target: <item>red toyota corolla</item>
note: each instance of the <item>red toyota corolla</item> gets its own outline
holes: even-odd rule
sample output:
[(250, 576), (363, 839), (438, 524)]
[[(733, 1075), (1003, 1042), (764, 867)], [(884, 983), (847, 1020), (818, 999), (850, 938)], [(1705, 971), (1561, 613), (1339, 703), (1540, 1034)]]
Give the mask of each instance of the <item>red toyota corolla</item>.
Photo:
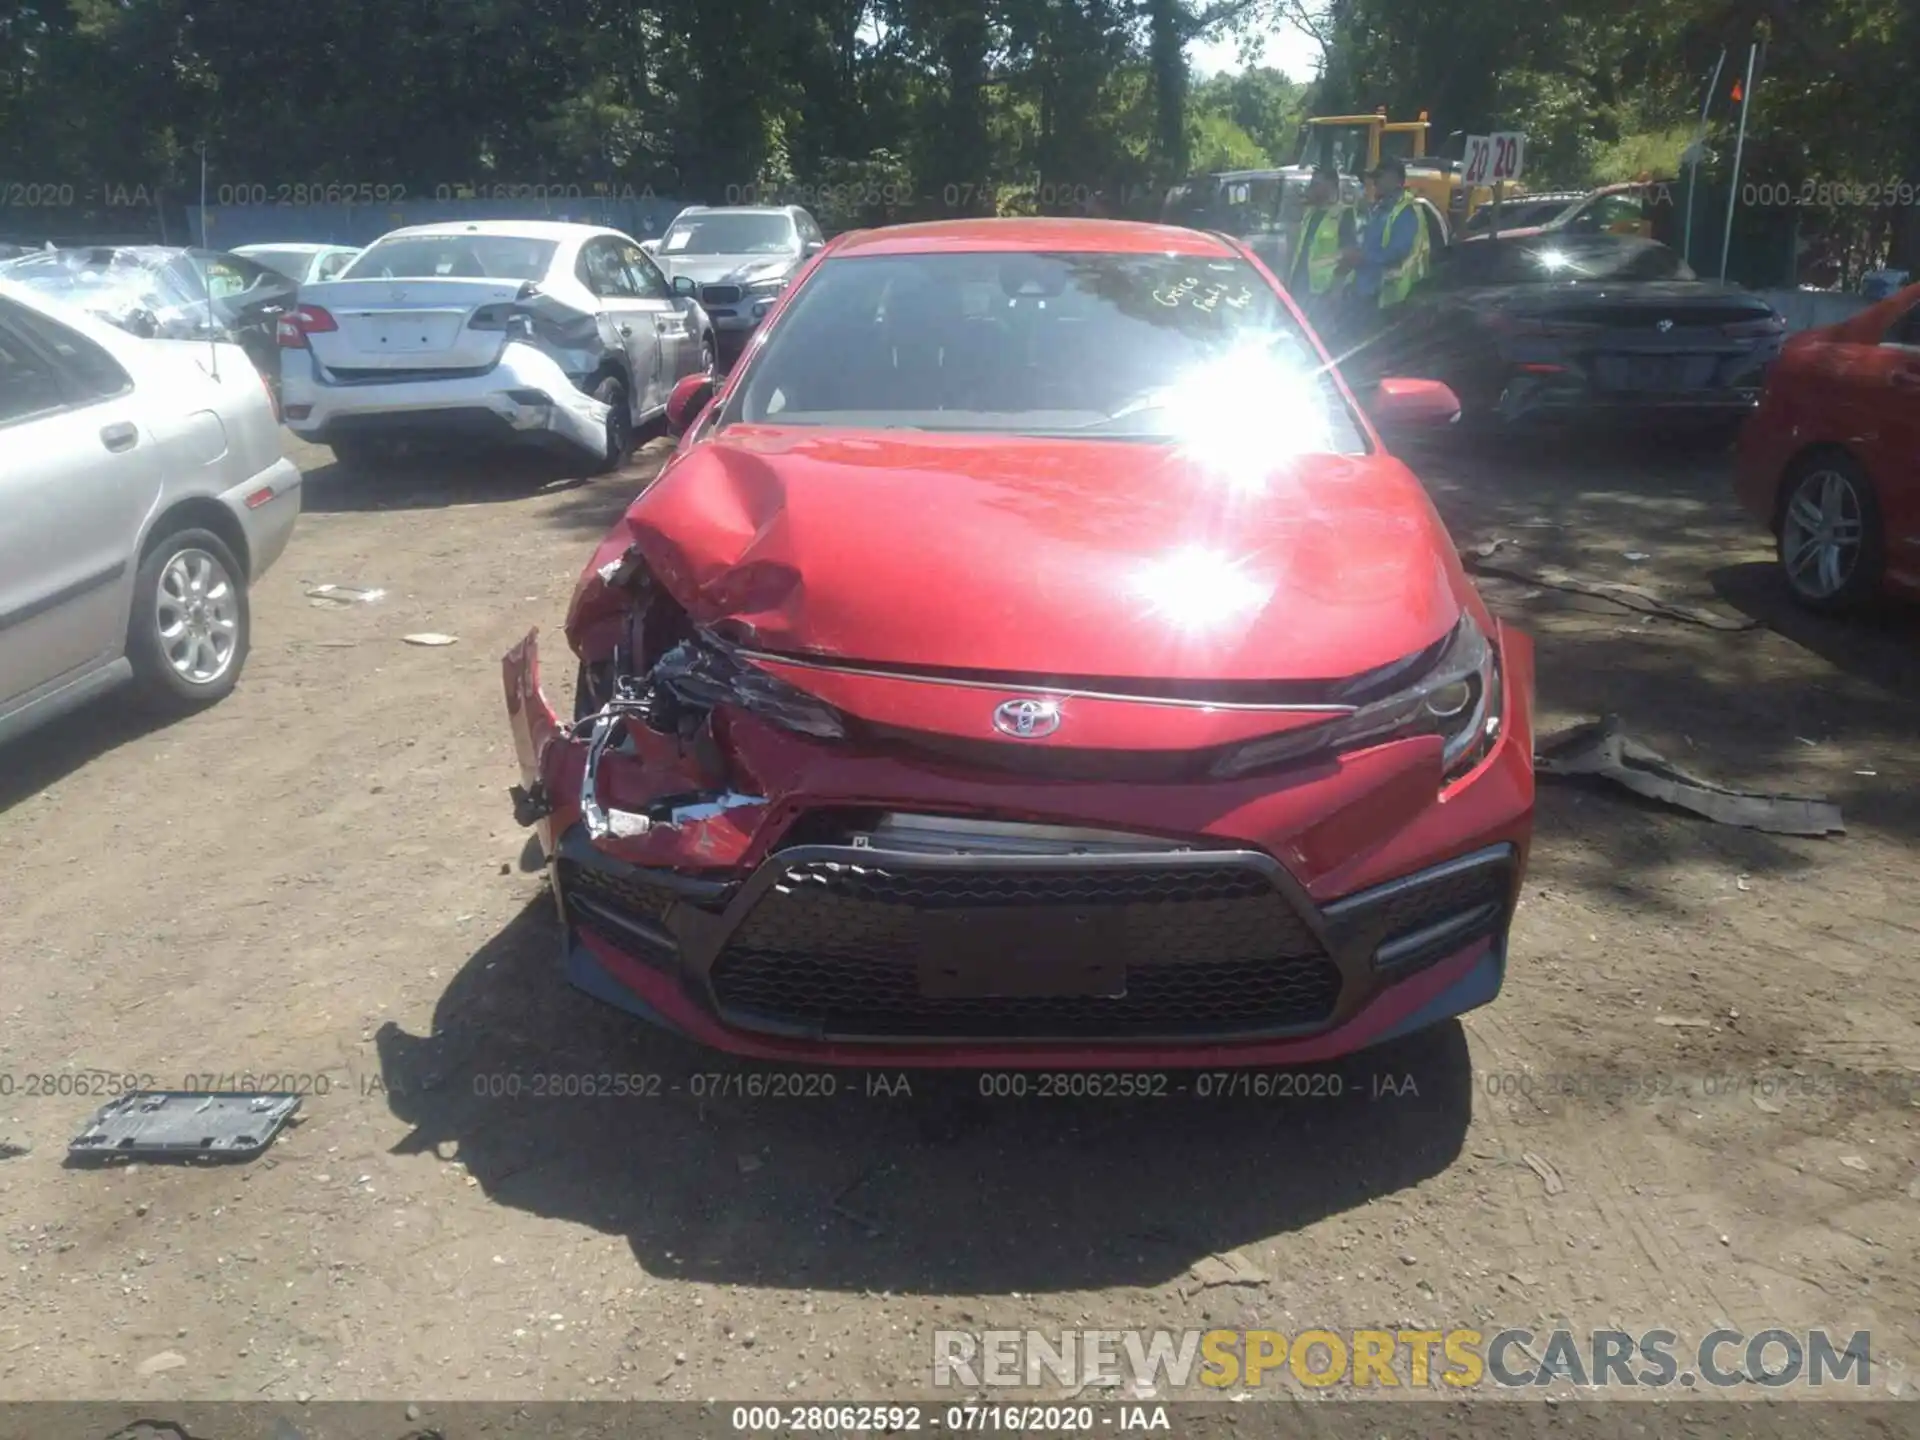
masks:
[[(569, 721), (542, 695), (534, 635), (505, 657), (507, 699), (523, 776), (515, 810), (540, 830), (562, 914), (569, 977), (592, 993), (721, 1049), (759, 1058), (865, 1065), (1162, 1066), (1317, 1062), (1482, 1006), (1499, 991), (1533, 810), (1530, 643), (1489, 616), (1415, 476), (1387, 452), (1270, 274), (1238, 243), (1186, 230), (1103, 221), (1007, 220), (907, 226), (840, 237), (796, 278), (717, 397), (693, 376), (672, 397), (679, 450), (591, 558), (566, 619), (580, 671)], [(1443, 386), (1388, 380), (1373, 411), (1380, 422), (1445, 424), (1458, 407)]]

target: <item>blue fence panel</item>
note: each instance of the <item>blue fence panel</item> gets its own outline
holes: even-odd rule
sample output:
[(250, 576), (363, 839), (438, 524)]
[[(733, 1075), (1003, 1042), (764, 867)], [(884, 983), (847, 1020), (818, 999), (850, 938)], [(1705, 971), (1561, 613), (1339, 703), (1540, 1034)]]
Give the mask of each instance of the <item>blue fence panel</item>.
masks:
[(489, 199), (423, 198), (368, 205), (208, 205), (203, 213), (198, 206), (187, 206), (187, 218), (197, 243), (227, 251), (239, 245), (279, 243), (326, 243), (362, 246), (397, 228), (423, 224), (481, 220), (547, 220), (604, 225), (644, 239), (660, 234), (684, 205), (678, 199), (650, 195), (638, 198), (573, 197), (558, 199)]

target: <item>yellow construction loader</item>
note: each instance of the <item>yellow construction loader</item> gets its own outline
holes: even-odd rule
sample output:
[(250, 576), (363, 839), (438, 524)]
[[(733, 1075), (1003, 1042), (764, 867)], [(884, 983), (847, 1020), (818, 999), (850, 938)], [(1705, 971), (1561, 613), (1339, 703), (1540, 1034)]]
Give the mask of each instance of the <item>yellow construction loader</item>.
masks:
[[(1315, 116), (1304, 121), (1294, 168), (1308, 172), (1319, 166), (1334, 168), (1343, 175), (1361, 176), (1385, 159), (1398, 159), (1406, 166), (1408, 189), (1445, 218), (1447, 232), (1457, 229), (1474, 210), (1494, 198), (1491, 186), (1468, 187), (1461, 179), (1462, 160), (1428, 155), (1430, 122), (1424, 110), (1415, 121), (1390, 122), (1384, 106), (1371, 115)], [(1506, 187), (1505, 195), (1517, 197), (1525, 191), (1518, 184)], [(1444, 243), (1444, 236), (1434, 236), (1435, 243)]]

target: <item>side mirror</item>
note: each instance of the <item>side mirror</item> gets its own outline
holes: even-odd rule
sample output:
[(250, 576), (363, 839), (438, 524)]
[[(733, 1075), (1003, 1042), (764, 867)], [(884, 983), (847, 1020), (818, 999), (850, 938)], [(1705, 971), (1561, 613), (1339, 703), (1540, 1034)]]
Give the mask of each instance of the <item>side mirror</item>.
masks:
[(824, 249), (824, 242), (819, 240), (808, 240), (803, 247), (803, 257), (810, 257), (817, 254)]
[(714, 392), (713, 377), (703, 372), (682, 377), (676, 384), (670, 394), (666, 405), (665, 418), (669, 432), (677, 437), (686, 432), (711, 400)]
[(1381, 380), (1368, 412), (1378, 429), (1399, 431), (1441, 428), (1454, 423), (1461, 413), (1461, 404), (1454, 392), (1442, 382), (1427, 379), (1405, 378), (1386, 378)]
[(697, 296), (698, 286), (691, 278), (684, 276), (675, 276), (671, 283), (673, 291), (676, 295), (689, 298)]

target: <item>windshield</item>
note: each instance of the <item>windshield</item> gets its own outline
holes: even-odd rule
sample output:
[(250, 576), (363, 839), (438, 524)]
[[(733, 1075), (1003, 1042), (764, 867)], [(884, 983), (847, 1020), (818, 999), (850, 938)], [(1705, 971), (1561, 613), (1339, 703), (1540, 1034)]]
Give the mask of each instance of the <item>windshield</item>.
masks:
[(1696, 279), (1695, 275), (1676, 252), (1659, 243), (1626, 236), (1542, 237), (1517, 242), (1493, 239), (1457, 248), (1435, 275), (1435, 283), (1447, 288), (1560, 283), (1572, 281), (1652, 282)]
[(196, 338), (225, 333), (221, 326), (209, 326), (207, 299), (182, 277), (177, 256), (166, 252), (65, 251), (33, 253), (6, 264), (5, 277), (137, 335), (165, 338)]
[(792, 221), (784, 214), (742, 214), (708, 213), (676, 219), (663, 238), (660, 252), (675, 255), (775, 254), (797, 250), (798, 242)]
[(535, 282), (545, 277), (558, 246), (556, 241), (501, 235), (452, 234), (448, 235), (394, 237), (374, 242), (339, 278), (350, 279), (487, 278)]
[(1405, 162), (1417, 159), (1415, 151), (1415, 140), (1416, 132), (1387, 130), (1382, 132), (1380, 152), (1382, 159), (1395, 158)]
[[(1564, 199), (1509, 201), (1500, 207), (1501, 229), (1506, 230), (1531, 227), (1544, 224), (1572, 208), (1579, 201)], [(1481, 206), (1470, 218), (1461, 233), (1468, 234), (1484, 233), (1491, 230), (1495, 208), (1488, 204)]]
[(1365, 445), (1308, 337), (1259, 273), (1241, 259), (1098, 253), (976, 253), (846, 258), (824, 264), (773, 328), (721, 421), (1165, 441), (1222, 437), (1236, 443), (1257, 427), (1264, 461), (1291, 450), (1362, 451)]
[(1272, 228), (1277, 222), (1281, 212), (1284, 186), (1282, 178), (1276, 175), (1220, 181), (1217, 200), (1210, 227), (1242, 238)]
[(1372, 125), (1362, 123), (1345, 125), (1305, 125), (1296, 164), (1310, 168), (1331, 168), (1343, 174), (1359, 175), (1366, 167)]
[(245, 257), (274, 270), (286, 277), (298, 281), (303, 280), (315, 257), (315, 253), (292, 249), (250, 249), (245, 252)]

